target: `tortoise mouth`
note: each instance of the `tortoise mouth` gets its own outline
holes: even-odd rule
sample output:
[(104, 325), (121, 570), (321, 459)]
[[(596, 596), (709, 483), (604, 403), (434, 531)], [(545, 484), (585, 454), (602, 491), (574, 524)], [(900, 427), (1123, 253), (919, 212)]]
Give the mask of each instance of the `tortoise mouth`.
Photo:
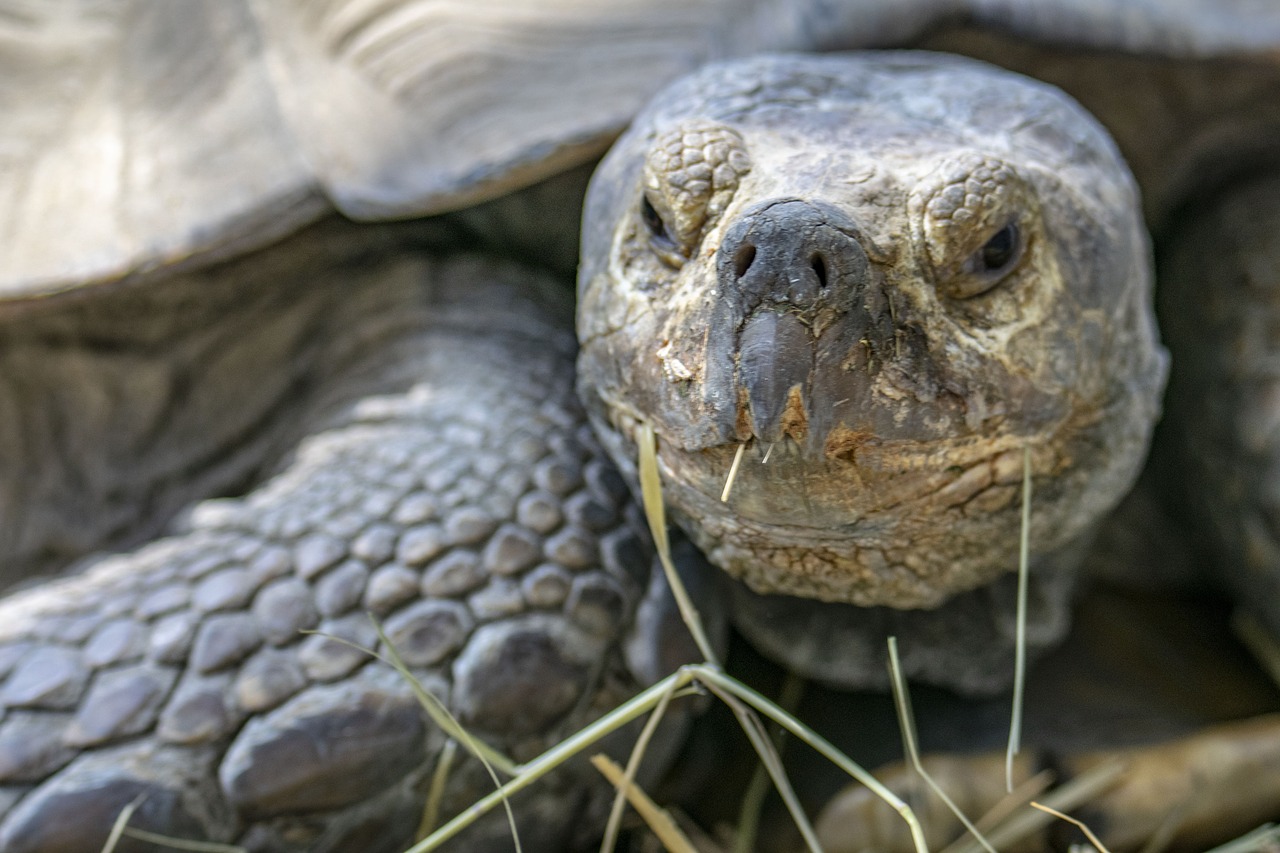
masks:
[[(831, 458), (818, 464), (782, 442), (769, 449), (719, 447), (710, 452), (687, 453), (671, 447), (658, 458), (670, 512), (714, 563), (758, 592), (896, 608), (934, 608), (955, 594), (990, 582), (1016, 565), (1017, 520), (1023, 470), (1023, 450), (964, 446), (962, 455), (921, 447), (878, 456), (871, 465)], [(1042, 465), (1052, 466), (1053, 452), (1029, 452), (1029, 460), (1043, 455)], [(732, 481), (726, 472), (736, 456), (738, 466)]]
[(784, 435), (778, 442), (752, 440), (691, 450), (664, 442), (658, 456), (666, 488), (709, 512), (730, 514), (764, 528), (802, 528), (811, 539), (839, 538), (859, 529), (884, 523), (883, 519), (933, 506), (976, 514), (1001, 509), (1022, 485), (1025, 447), (1034, 473), (1049, 474), (1061, 464), (1052, 438), (1003, 435), (924, 440), (883, 440), (873, 436), (833, 431), (818, 450)]
[[(665, 501), (672, 517), (715, 564), (757, 592), (894, 608), (933, 608), (959, 593), (988, 583), (1017, 566), (1024, 464), (1043, 485), (1070, 471), (1070, 454), (1057, 434), (1031, 438), (1009, 435), (916, 441), (864, 439), (856, 448), (840, 447), (828, 454), (815, 454), (803, 443), (783, 439), (770, 445), (755, 441), (688, 450), (673, 442), (659, 442), (658, 459)], [(1050, 548), (1080, 529), (1056, 529), (1060, 496), (1047, 487), (1037, 507), (1036, 545)]]

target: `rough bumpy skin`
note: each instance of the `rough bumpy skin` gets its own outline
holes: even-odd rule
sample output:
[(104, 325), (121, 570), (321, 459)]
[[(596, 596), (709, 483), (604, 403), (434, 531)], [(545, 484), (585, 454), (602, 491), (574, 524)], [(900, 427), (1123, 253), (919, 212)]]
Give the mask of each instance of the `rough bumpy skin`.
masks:
[[(1061, 561), (1128, 489), (1144, 458), (1167, 368), (1151, 316), (1149, 251), (1134, 183), (1106, 133), (1077, 105), (1051, 87), (957, 57), (910, 53), (832, 58), (768, 57), (711, 67), (665, 91), (615, 147), (594, 178), (586, 207), (579, 304), (580, 384), (590, 412), (616, 462), (627, 468), (635, 424), (650, 420), (660, 436), (660, 461), (674, 513), (711, 560), (756, 591), (867, 606), (934, 608), (1015, 568), (1024, 447), (1029, 453), (1035, 491), (1030, 535), (1038, 559)], [(1049, 572), (1043, 581), (1060, 617), (1067, 587)], [(719, 499), (738, 449), (746, 448), (727, 502)], [(775, 621), (759, 628), (785, 650), (789, 642)], [(937, 636), (965, 629), (959, 617)]]
[[(303, 373), (324, 381), (296, 429), (309, 433), (275, 475), (244, 497), (200, 502), (169, 537), (92, 563), (82, 575), (11, 596), (0, 604), (0, 848), (15, 853), (97, 851), (121, 807), (146, 794), (131, 825), (193, 838), (238, 841), (254, 851), (402, 850), (416, 826), (441, 734), (426, 721), (408, 686), (387, 666), (327, 635), (375, 648), (372, 612), (418, 677), (474, 732), (521, 759), (529, 757), (635, 691), (620, 649), (649, 564), (626, 519), (626, 487), (595, 446), (574, 397), (567, 297), (536, 276), (477, 259), (440, 262), (386, 244), (311, 268), (306, 255), (328, 256), (336, 231), (295, 253), (272, 298), (293, 308), (258, 319), (268, 324), (302, 313), (335, 337), (307, 339), (316, 351)], [(560, 849), (600, 789), (589, 767), (566, 773), (516, 803), (531, 849)], [(488, 789), (487, 777), (470, 761), (461, 762), (449, 787), (446, 810), (458, 810)], [(243, 364), (242, 395), (277, 379), (280, 364)], [(460, 844), (484, 850), (489, 838), (510, 841), (502, 820)], [(165, 285), (181, 289), (210, 280), (194, 278)]]

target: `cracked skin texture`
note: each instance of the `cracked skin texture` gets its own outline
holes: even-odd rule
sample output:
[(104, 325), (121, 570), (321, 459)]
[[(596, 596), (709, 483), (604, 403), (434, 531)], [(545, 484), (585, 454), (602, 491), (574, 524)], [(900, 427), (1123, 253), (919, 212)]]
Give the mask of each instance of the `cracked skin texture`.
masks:
[[(659, 461), (672, 513), (711, 560), (754, 591), (871, 607), (930, 608), (994, 581), (1016, 564), (1024, 448), (1034, 484), (1031, 536), (1038, 562), (1062, 561), (1129, 489), (1145, 457), (1168, 365), (1152, 317), (1150, 252), (1135, 182), (1103, 128), (1057, 89), (957, 57), (905, 53), (834, 58), (778, 57), (712, 67), (676, 85), (639, 117), (598, 169), (588, 197), (579, 285), (579, 384), (593, 421), (617, 464), (628, 470), (635, 424), (649, 420), (659, 436)], [(712, 180), (690, 181), (690, 163), (734, 162)], [(784, 628), (755, 625), (773, 652), (786, 650)], [(732, 461), (744, 444), (743, 460), (726, 501), (719, 500)], [(673, 139), (701, 148), (675, 155)], [(738, 624), (751, 635), (751, 617), (737, 613)]]

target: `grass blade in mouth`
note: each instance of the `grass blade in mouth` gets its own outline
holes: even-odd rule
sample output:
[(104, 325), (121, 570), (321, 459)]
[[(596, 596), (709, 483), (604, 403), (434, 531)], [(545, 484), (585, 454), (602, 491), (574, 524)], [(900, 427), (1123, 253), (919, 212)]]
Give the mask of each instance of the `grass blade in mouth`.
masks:
[(1018, 589), (1017, 597), (1015, 647), (1015, 668), (1010, 730), (1006, 760), (1006, 789), (1010, 794), (1014, 790), (1013, 777), (1014, 759), (1021, 747), (1021, 736), (1026, 664), (1026, 619), (1028, 588), (1031, 492), (1031, 473), (1030, 446), (1023, 446), (1023, 479)]
[(738, 473), (740, 465), (746, 449), (747, 443), (743, 442), (738, 445), (734, 458), (727, 476), (725, 484), (720, 497), (721, 502), (727, 502), (733, 485)]

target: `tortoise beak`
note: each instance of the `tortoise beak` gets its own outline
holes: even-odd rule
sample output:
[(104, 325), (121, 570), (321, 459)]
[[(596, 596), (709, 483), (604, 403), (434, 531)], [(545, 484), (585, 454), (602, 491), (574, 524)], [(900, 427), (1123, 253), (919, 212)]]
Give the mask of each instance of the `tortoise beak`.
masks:
[(849, 349), (866, 340), (870, 329), (883, 325), (870, 315), (866, 295), (871, 279), (870, 264), (853, 221), (828, 204), (791, 199), (772, 199), (745, 212), (728, 229), (716, 257), (717, 286), (708, 344), (705, 393), (722, 433), (742, 440), (751, 437), (770, 444), (787, 437), (820, 450), (825, 435), (814, 435), (814, 421), (831, 422), (816, 410), (834, 402), (814, 399), (814, 379), (828, 367), (818, 363), (833, 357), (840, 363)]
[(810, 382), (813, 366), (814, 343), (808, 330), (796, 315), (765, 309), (747, 319), (739, 340), (738, 387), (745, 391), (753, 435), (768, 444), (788, 436), (800, 442), (806, 435), (809, 418)]

